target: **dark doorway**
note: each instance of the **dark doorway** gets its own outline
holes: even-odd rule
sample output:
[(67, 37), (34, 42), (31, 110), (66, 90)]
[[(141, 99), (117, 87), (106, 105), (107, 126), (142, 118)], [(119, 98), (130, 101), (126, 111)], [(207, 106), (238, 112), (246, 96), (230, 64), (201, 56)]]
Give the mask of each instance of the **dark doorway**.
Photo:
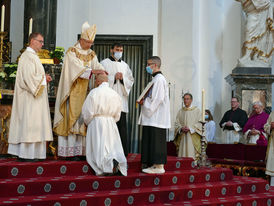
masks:
[(122, 59), (128, 64), (132, 71), (134, 79), (134, 84), (130, 93), (129, 100), (129, 112), (127, 118), (128, 129), (129, 145), (129, 151), (134, 153), (139, 152), (140, 146), (140, 138), (141, 130), (137, 123), (138, 121), (140, 110), (140, 106), (136, 106), (136, 100), (151, 78), (145, 71), (147, 57), (148, 58), (152, 56), (153, 40), (153, 35), (96, 35), (95, 42), (93, 49), (96, 53), (99, 61), (100, 61), (110, 56), (110, 49), (112, 44), (116, 42), (120, 43), (124, 46), (124, 50)]

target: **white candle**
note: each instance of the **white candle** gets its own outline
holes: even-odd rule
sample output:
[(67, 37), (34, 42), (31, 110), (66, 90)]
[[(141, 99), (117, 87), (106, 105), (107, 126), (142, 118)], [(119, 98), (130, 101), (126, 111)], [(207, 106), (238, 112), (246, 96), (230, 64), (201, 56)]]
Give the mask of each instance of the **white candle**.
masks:
[(4, 25), (5, 11), (5, 7), (3, 4), (1, 14), (1, 32), (4, 32)]
[(34, 19), (30, 18), (29, 23), (29, 36), (32, 32), (32, 28), (33, 20)]
[(206, 90), (202, 89), (202, 114), (201, 112), (202, 116), (202, 120), (204, 123), (205, 119), (205, 91)]

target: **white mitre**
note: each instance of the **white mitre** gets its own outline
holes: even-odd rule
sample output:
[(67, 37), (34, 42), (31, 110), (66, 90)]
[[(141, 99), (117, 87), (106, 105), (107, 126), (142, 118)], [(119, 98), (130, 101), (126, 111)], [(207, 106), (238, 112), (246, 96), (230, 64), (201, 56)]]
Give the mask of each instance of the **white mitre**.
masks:
[(96, 33), (96, 26), (94, 23), (91, 27), (88, 23), (89, 22), (85, 22), (82, 26), (81, 38), (87, 40), (94, 41), (94, 40)]

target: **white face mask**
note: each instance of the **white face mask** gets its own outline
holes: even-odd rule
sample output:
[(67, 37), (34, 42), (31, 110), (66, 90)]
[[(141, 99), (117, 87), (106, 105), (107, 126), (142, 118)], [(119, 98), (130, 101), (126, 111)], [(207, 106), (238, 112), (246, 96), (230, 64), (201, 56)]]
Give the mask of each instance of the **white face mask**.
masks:
[(116, 60), (119, 60), (122, 56), (122, 52), (114, 52), (114, 56)]

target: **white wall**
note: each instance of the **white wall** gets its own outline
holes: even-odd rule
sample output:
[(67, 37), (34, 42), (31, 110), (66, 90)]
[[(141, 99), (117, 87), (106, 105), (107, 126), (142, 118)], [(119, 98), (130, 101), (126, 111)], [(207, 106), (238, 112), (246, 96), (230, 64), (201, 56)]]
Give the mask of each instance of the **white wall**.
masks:
[[(241, 5), (234, 1), (218, 0), (195, 0), (191, 1), (185, 0), (174, 0), (172, 1), (162, 1), (161, 44), (159, 44), (160, 55), (163, 60), (163, 70), (166, 75), (168, 80), (175, 88), (175, 100), (170, 102), (176, 113), (181, 106), (181, 97), (182, 91), (192, 93), (194, 97), (193, 104), (201, 108), (201, 91), (203, 87), (206, 92), (206, 108), (210, 109), (217, 124), (217, 136), (221, 135), (218, 124), (224, 112), (230, 108), (231, 86), (223, 79), (233, 70), (240, 55), (241, 39)], [(173, 122), (176, 116), (173, 115)]]
[[(91, 24), (97, 24), (97, 34), (125, 34), (148, 35), (154, 35), (154, 42), (157, 42), (158, 34), (158, 0), (137, 0), (139, 1), (131, 0), (117, 0), (113, 1), (109, 0), (102, 0), (98, 1), (94, 0), (58, 0), (57, 11), (57, 32), (56, 45), (64, 47), (66, 49), (76, 43), (77, 39), (77, 34), (81, 33), (81, 26), (86, 20)], [(154, 44), (154, 51), (157, 51), (157, 44)]]

